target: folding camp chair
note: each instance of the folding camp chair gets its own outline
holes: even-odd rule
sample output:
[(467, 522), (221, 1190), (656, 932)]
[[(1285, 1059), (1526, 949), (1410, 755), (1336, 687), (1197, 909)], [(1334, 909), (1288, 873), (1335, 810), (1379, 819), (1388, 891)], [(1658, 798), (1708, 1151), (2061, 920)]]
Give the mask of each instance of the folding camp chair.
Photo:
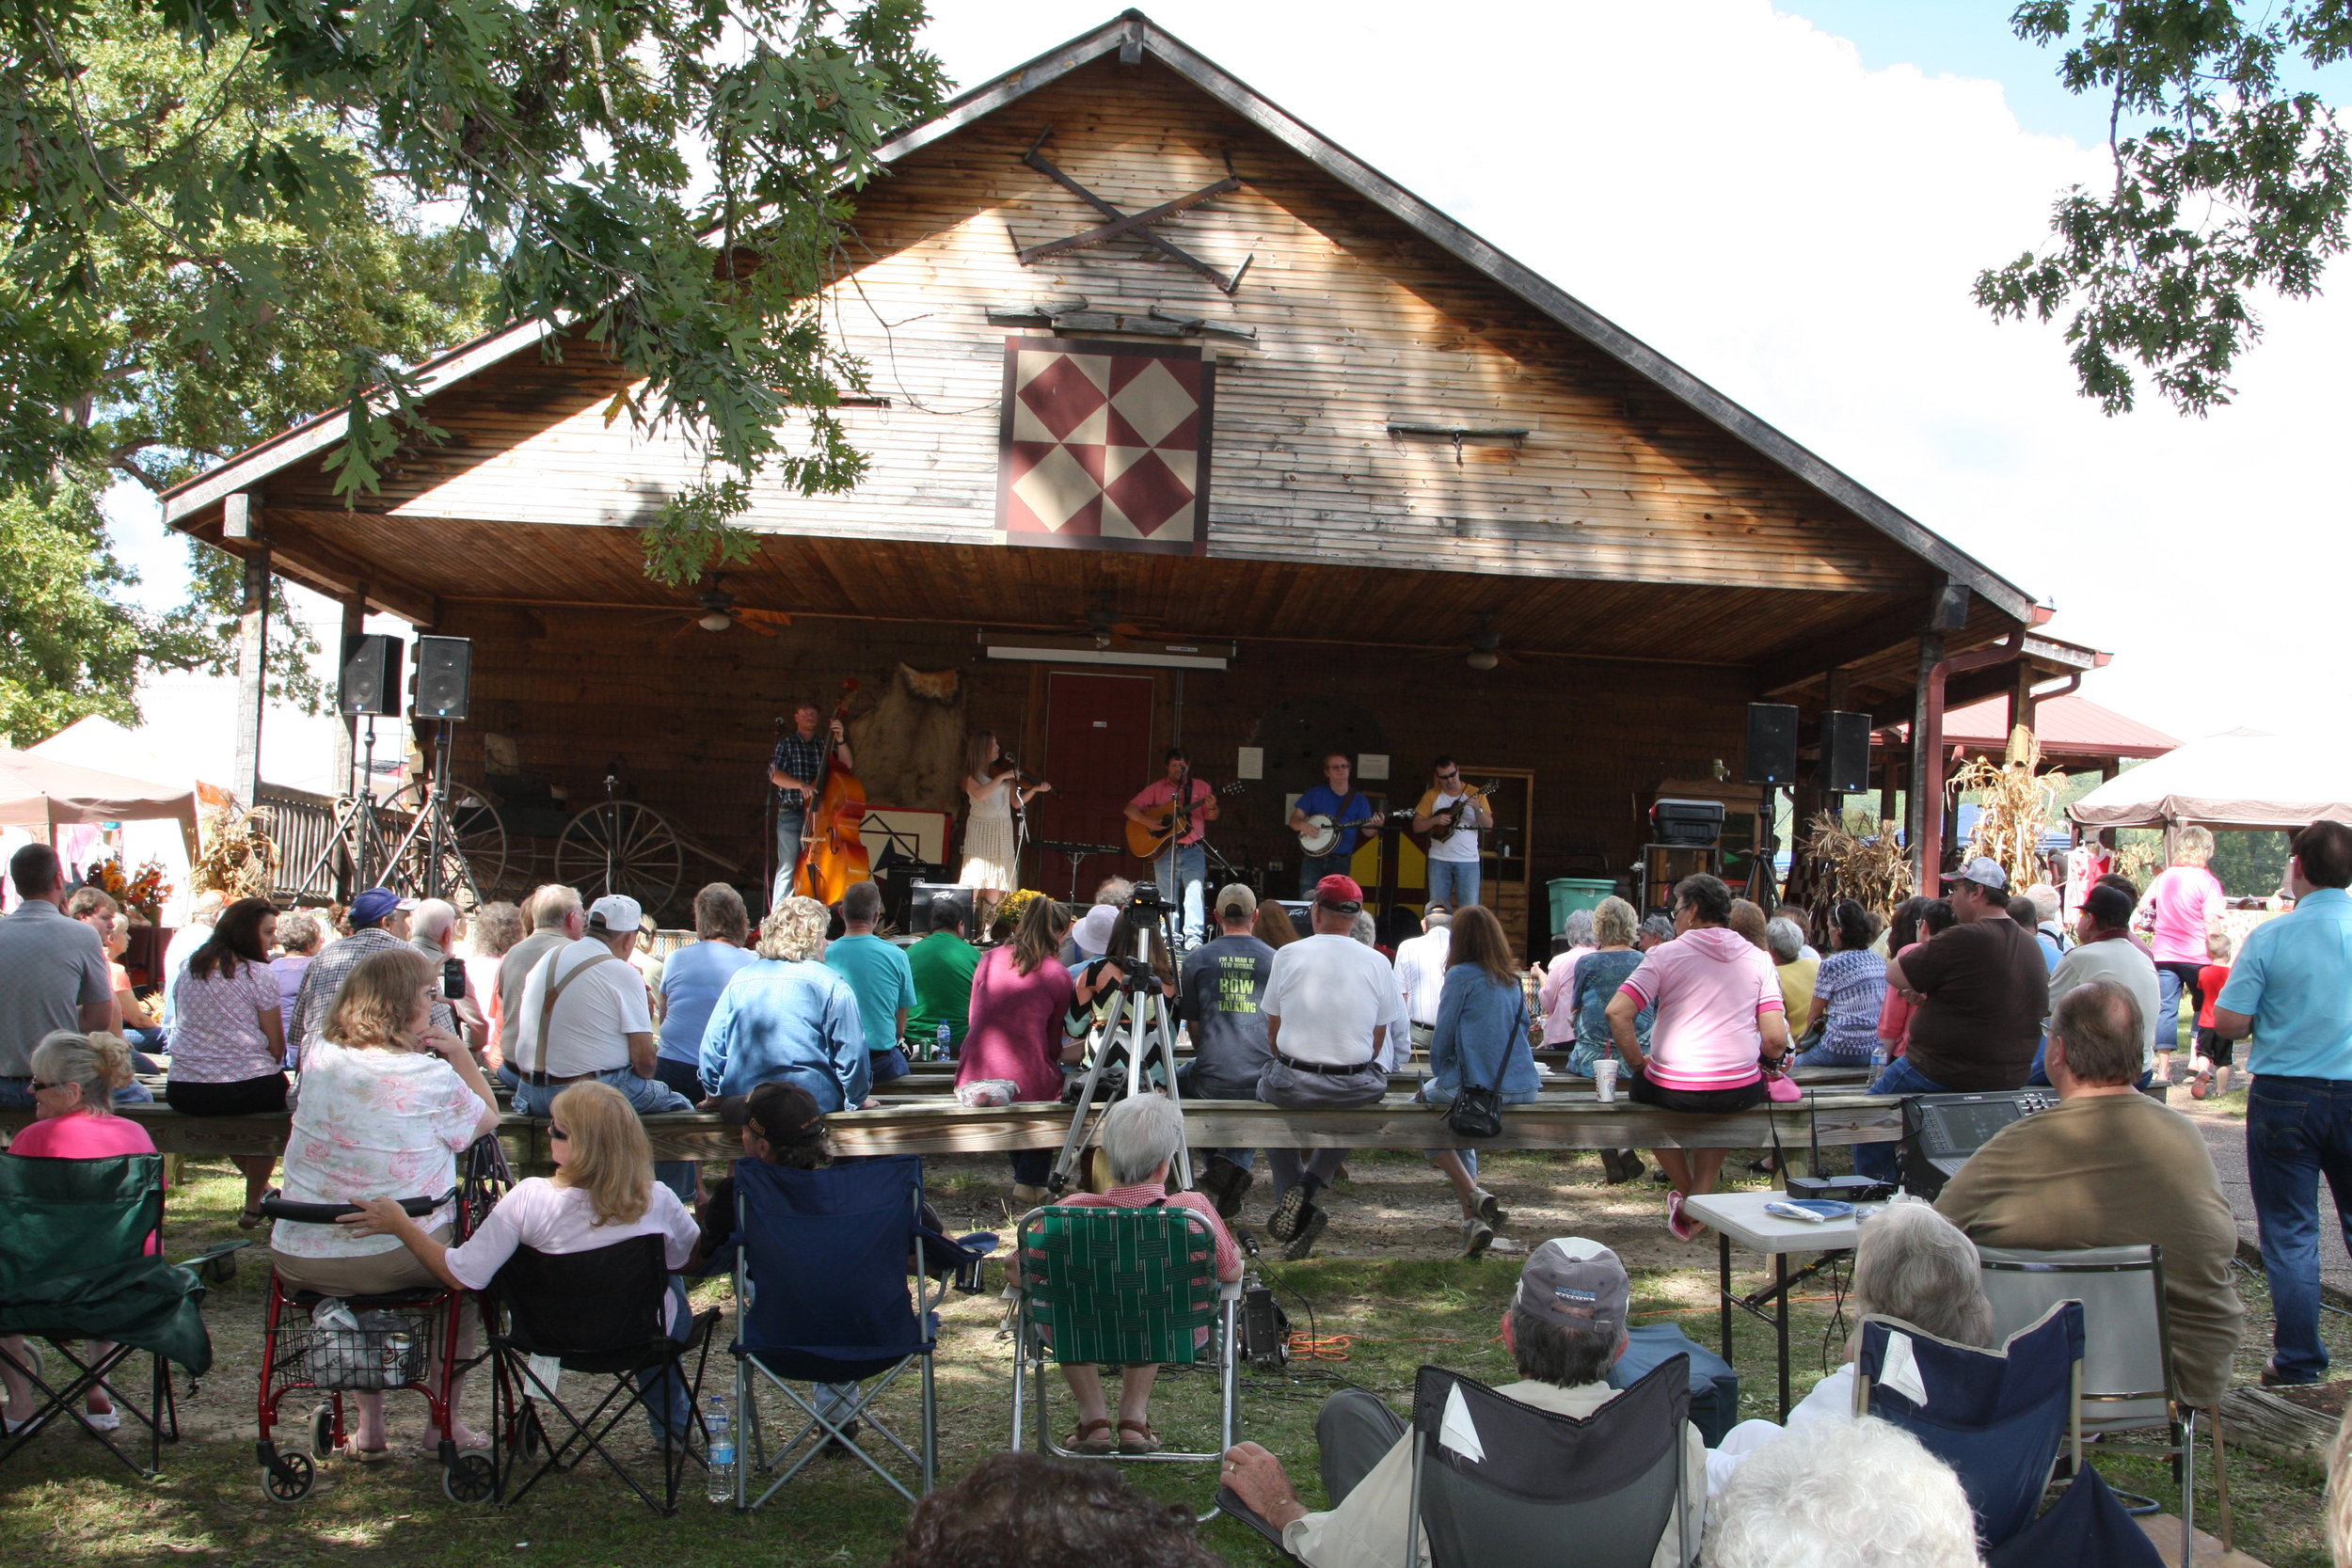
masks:
[[(2152, 1244), (2053, 1251), (1979, 1247), (1982, 1281), (1999, 1332), (2062, 1298), (2082, 1302), (2088, 1337), (2079, 1417), (2083, 1431), (2101, 1438), (2104, 1450), (2158, 1453), (2171, 1460), (2182, 1492), (2183, 1565), (2192, 1561), (2196, 1508), (2193, 1462), (2199, 1412), (2181, 1402), (2173, 1377), (2161, 1249)], [(2213, 1445), (2226, 1545), (2229, 1535), (2226, 1457), (2217, 1415)], [(2123, 1495), (2134, 1513), (2153, 1513), (2160, 1506), (2153, 1499)], [(2121, 1444), (2116, 1436), (2162, 1431), (2161, 1442)]]
[(1578, 1418), (1534, 1409), (1462, 1375), (1426, 1365), (1417, 1372), (1412, 1420), (1413, 1468), (1404, 1561), (1415, 1562), (1424, 1535), (1433, 1568), (1482, 1568), (1490, 1564), (1575, 1564), (1577, 1568), (1647, 1568), (1667, 1530), (1683, 1530), (1677, 1562), (1691, 1563), (1700, 1545), (1697, 1528), (1687, 1528), (1683, 1503), (1690, 1370), (1686, 1358), (1677, 1354), (1661, 1362), (1589, 1417)]
[[(742, 1434), (750, 1439), (750, 1462), (738, 1464), (738, 1508), (758, 1509), (832, 1443), (859, 1460), (912, 1503), (933, 1488), (937, 1445), (933, 1354), (944, 1278), (932, 1292), (929, 1269), (943, 1250), (960, 1250), (922, 1226), (922, 1165), (919, 1157), (890, 1155), (803, 1171), (743, 1158), (732, 1166), (738, 1208), (736, 1399)], [(920, 1449), (902, 1441), (876, 1414), (878, 1402), (910, 1365), (920, 1365)], [(780, 1391), (805, 1421), (771, 1457), (756, 1402), (763, 1382)], [(911, 1489), (882, 1463), (894, 1452), (916, 1473), (918, 1489)], [(753, 1475), (782, 1470), (756, 1498), (751, 1496)], [(926, 1265), (909, 1292), (909, 1262), (920, 1251)], [(880, 1459), (859, 1441), (863, 1436), (888, 1445)]]
[(1126, 1209), (1088, 1206), (1055, 1206), (1032, 1211), (1020, 1221), (1016, 1254), (1023, 1285), (1017, 1320), (1012, 1419), (1012, 1447), (1022, 1447), (1025, 1416), (1025, 1381), (1034, 1387), (1036, 1450), (1073, 1456), (1052, 1438), (1046, 1364), (1196, 1365), (1205, 1358), (1216, 1370), (1219, 1385), (1218, 1443), (1214, 1451), (1162, 1450), (1149, 1454), (1086, 1456), (1145, 1462), (1216, 1461), (1238, 1440), (1239, 1286), (1217, 1281), (1214, 1233), (1202, 1213), (1181, 1205)]
[[(492, 1284), (490, 1349), (495, 1367), (492, 1456), (500, 1501), (514, 1504), (550, 1471), (571, 1469), (593, 1453), (660, 1515), (675, 1514), (681, 1476), (690, 1459), (707, 1464), (696, 1413), (716, 1307), (692, 1316), (682, 1338), (672, 1336), (672, 1301), (662, 1237), (645, 1234), (586, 1252), (557, 1255), (519, 1247)], [(618, 1423), (640, 1406), (646, 1409), (660, 1433), (660, 1490), (658, 1498), (608, 1444)], [(592, 1406), (564, 1401), (562, 1393), (568, 1375), (599, 1379), (604, 1391)], [(517, 1483), (516, 1479), (533, 1456), (539, 1466)], [(558, 1423), (562, 1438), (549, 1442), (549, 1422)]]
[[(40, 1404), (22, 1428), (0, 1444), (1, 1464), (62, 1416), (70, 1418), (135, 1473), (148, 1479), (159, 1472), (162, 1443), (178, 1439), (175, 1401), (167, 1362), (175, 1361), (199, 1377), (211, 1366), (211, 1346), (199, 1307), (206, 1291), (196, 1274), (148, 1250), (151, 1237), (159, 1249), (165, 1199), (160, 1154), (132, 1154), (95, 1159), (56, 1159), (0, 1154), (0, 1334), (48, 1339), (67, 1369), (53, 1381), (29, 1344), (24, 1360), (0, 1350), (0, 1358), (25, 1376)], [(117, 1429), (127, 1441), (146, 1431), (147, 1462), (91, 1421), (83, 1408), (88, 1396), (135, 1355), (152, 1357), (146, 1409), (118, 1396), (115, 1406), (140, 1425)], [(112, 1349), (87, 1358), (72, 1347), (87, 1339), (112, 1341)]]
[(1994, 1351), (1942, 1340), (1900, 1320), (1874, 1315), (1862, 1319), (1853, 1414), (1878, 1416), (1909, 1432), (1956, 1471), (1968, 1497), (1982, 1546), (1995, 1548), (2033, 1521), (2062, 1446), (2070, 1446), (2075, 1469), (2081, 1468), (2081, 1433), (2076, 1413), (2084, 1350), (2083, 1314), (2079, 1302), (2057, 1303)]

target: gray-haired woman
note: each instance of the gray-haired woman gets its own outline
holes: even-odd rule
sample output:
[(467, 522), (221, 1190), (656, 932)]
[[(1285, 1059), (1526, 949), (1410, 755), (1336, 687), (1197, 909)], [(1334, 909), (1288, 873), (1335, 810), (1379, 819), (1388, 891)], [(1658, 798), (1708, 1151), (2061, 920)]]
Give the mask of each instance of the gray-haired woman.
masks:
[[(1978, 1250), (1968, 1237), (1924, 1201), (1899, 1197), (1862, 1222), (1852, 1265), (1851, 1301), (1857, 1314), (1895, 1318), (1938, 1338), (1976, 1348), (1990, 1347), (1994, 1335), (1993, 1311), (1983, 1292)], [(1749, 1454), (1795, 1429), (1818, 1422), (1851, 1420), (1853, 1402), (1853, 1370), (1851, 1361), (1824, 1378), (1788, 1415), (1786, 1426), (1756, 1418), (1738, 1423), (1708, 1455), (1709, 1496), (1721, 1491)], [(1858, 1333), (1847, 1341), (1850, 1357), (1861, 1345)]]
[[(1185, 1141), (1183, 1116), (1174, 1101), (1152, 1092), (1122, 1099), (1104, 1115), (1100, 1140), (1114, 1186), (1106, 1195), (1080, 1194), (1062, 1198), (1064, 1206), (1137, 1208), (1158, 1204), (1189, 1210), (1202, 1216), (1214, 1240), (1217, 1278), (1224, 1283), (1240, 1279), (1242, 1265), (1240, 1251), (1210, 1199), (1197, 1192), (1167, 1193), (1168, 1175)], [(1107, 1453), (1115, 1442), (1100, 1370), (1093, 1365), (1066, 1364), (1061, 1368), (1078, 1406), (1076, 1425), (1062, 1446), (1086, 1453)], [(1120, 1453), (1143, 1454), (1157, 1451), (1160, 1438), (1149, 1424), (1149, 1402), (1157, 1369), (1156, 1363), (1123, 1367), (1115, 1441)]]
[(808, 1091), (824, 1113), (860, 1109), (869, 1101), (870, 1067), (855, 997), (847, 980), (823, 963), (830, 911), (815, 898), (797, 895), (788, 897), (762, 922), (756, 945), (757, 960), (737, 971), (721, 993), (703, 1034), (700, 1055), (701, 1082), (712, 1096), (745, 1094), (762, 1082), (794, 1082)]

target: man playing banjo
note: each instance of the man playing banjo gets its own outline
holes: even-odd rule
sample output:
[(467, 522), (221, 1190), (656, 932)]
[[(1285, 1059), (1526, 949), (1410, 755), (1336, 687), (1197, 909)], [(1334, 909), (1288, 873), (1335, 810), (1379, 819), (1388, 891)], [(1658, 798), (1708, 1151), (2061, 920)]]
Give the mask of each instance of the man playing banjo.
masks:
[(1362, 826), (1377, 819), (1378, 814), (1365, 796), (1352, 788), (1352, 763), (1345, 753), (1332, 752), (1324, 757), (1324, 782), (1301, 794), (1290, 816), (1289, 827), (1299, 835), (1304, 852), (1298, 884), (1300, 897), (1310, 897), (1324, 876), (1345, 873), (1359, 841)]

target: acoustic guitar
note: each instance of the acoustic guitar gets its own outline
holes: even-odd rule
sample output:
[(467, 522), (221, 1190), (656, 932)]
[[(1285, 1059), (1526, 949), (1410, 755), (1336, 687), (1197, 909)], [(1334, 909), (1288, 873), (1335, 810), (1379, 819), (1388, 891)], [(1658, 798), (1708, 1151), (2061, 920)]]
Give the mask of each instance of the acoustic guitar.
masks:
[[(1171, 802), (1164, 807), (1144, 808), (1144, 815), (1152, 820), (1149, 826), (1128, 819), (1124, 823), (1127, 846), (1132, 855), (1147, 861), (1154, 859), (1181, 831), (1176, 804)], [(1234, 781), (1216, 790), (1216, 795), (1229, 797), (1243, 793), (1247, 786), (1243, 781)], [(1199, 810), (1197, 803), (1191, 810)]]
[[(864, 786), (853, 771), (839, 765), (829, 736), (826, 756), (828, 764), (818, 799), (808, 816), (796, 890), (829, 905), (837, 903), (851, 884), (871, 879), (870, 856), (859, 834), (866, 804)], [(846, 725), (850, 696), (859, 687), (856, 677), (844, 680), (834, 720)]]

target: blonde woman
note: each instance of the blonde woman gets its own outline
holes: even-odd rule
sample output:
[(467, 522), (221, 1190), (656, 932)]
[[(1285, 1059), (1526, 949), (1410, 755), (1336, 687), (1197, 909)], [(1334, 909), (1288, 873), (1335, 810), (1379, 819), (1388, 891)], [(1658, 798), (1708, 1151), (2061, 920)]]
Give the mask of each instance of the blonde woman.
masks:
[(967, 768), (961, 786), (968, 799), (964, 857), (958, 881), (975, 888), (975, 927), (985, 930), (996, 903), (1018, 887), (1018, 844), (1013, 819), (1015, 807), (1025, 808), (1036, 795), (1052, 790), (1048, 782), (1024, 787), (1018, 768), (1007, 761), (994, 732), (983, 731), (974, 734), (967, 746)]
[(2185, 990), (2192, 997), (2191, 1019), (2204, 1005), (2199, 973), (2209, 960), (2209, 938), (2225, 929), (2226, 900), (2223, 888), (2207, 867), (2216, 845), (2210, 830), (2191, 825), (2177, 832), (2173, 863), (2152, 881), (2135, 915), (2134, 925), (2151, 934), (2151, 954), (2158, 973), (2160, 1006), (2155, 1030), (2155, 1083), (2169, 1085), (2178, 1038), (2182, 997)]
[[(292, 1202), (366, 1205), (371, 1199), (438, 1196), (457, 1186), (456, 1153), (500, 1124), (495, 1095), (461, 1039), (430, 1022), (441, 978), (436, 965), (405, 944), (369, 954), (353, 967), (334, 997), (318, 1045), (304, 1054), (302, 1082), (283, 1164), (284, 1196)], [(389, 1235), (360, 1232), (336, 1225), (279, 1220), (271, 1240), (271, 1263), (285, 1285), (343, 1298), (437, 1286), (439, 1278)], [(387, 1449), (381, 1392), (362, 1392), (350, 1445), (357, 1453), (381, 1453)], [(446, 1206), (428, 1216), (421, 1228), (438, 1239), (452, 1234), (453, 1211)], [(451, 1436), (462, 1448), (485, 1448), (487, 1440), (454, 1424)], [(427, 1433), (426, 1450), (437, 1450), (441, 1433)], [(463, 1344), (445, 1347), (458, 1356), (468, 1353)]]
[(816, 899), (798, 895), (787, 898), (761, 923), (755, 960), (737, 970), (720, 993), (701, 1038), (700, 1081), (710, 1096), (740, 1095), (765, 1081), (787, 1081), (806, 1088), (825, 1113), (862, 1108), (870, 1101), (871, 1067), (856, 998), (848, 980), (824, 963), (830, 911)]
[[(645, 1234), (663, 1238), (665, 1266), (674, 1272), (686, 1266), (700, 1234), (695, 1220), (670, 1188), (655, 1180), (649, 1142), (633, 1106), (617, 1089), (594, 1080), (574, 1084), (558, 1094), (550, 1106), (549, 1148), (557, 1169), (551, 1178), (532, 1177), (516, 1184), (466, 1243), (453, 1247), (425, 1230), (391, 1198), (374, 1198), (343, 1222), (358, 1235), (389, 1235), (445, 1284), (460, 1290), (485, 1291), (519, 1247), (552, 1255), (590, 1252)], [(648, 1386), (647, 1407), (658, 1430), (677, 1431), (685, 1425), (685, 1395), (662, 1378)], [(674, 1282), (667, 1320), (673, 1336), (684, 1336), (689, 1317), (683, 1290)]]

